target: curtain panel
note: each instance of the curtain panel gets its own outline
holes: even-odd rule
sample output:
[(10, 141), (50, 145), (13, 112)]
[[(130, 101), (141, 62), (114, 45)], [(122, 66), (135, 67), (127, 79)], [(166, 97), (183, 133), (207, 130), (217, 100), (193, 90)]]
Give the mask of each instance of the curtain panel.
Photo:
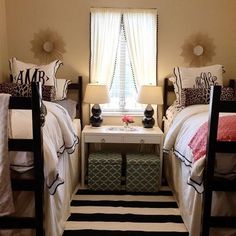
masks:
[(127, 44), (132, 66), (135, 80), (138, 88), (139, 89), (141, 85), (145, 84), (149, 84), (156, 85), (156, 54), (157, 50), (156, 45), (157, 19), (157, 15), (155, 10), (140, 10), (136, 12), (134, 11), (125, 11), (123, 15), (126, 36)]
[(111, 82), (115, 64), (115, 61), (118, 44), (120, 31), (121, 16), (121, 12), (119, 11), (106, 8), (100, 8), (96, 9), (91, 9), (91, 52), (90, 77), (90, 82), (94, 83), (97, 82), (102, 84), (106, 84), (110, 87)]

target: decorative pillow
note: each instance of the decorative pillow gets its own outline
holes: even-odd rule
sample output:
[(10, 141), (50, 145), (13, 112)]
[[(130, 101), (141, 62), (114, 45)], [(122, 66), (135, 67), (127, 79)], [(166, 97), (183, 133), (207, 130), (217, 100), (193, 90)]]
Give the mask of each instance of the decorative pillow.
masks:
[(56, 88), (56, 78), (55, 76), (58, 69), (62, 63), (60, 60), (56, 60), (48, 64), (44, 65), (39, 65), (31, 64), (20, 61), (15, 58), (13, 58), (9, 60), (10, 72), (12, 78), (12, 82), (14, 83), (23, 84), (30, 84), (32, 80), (33, 81), (38, 81), (42, 82), (42, 85), (55, 86)]
[(208, 92), (208, 89), (202, 88), (183, 88), (181, 91), (180, 102), (181, 106), (188, 106), (198, 104), (207, 104), (207, 101), (206, 96)]
[[(210, 100), (210, 92), (211, 88), (205, 89), (207, 88), (183, 88), (181, 92), (181, 106), (186, 106), (198, 104), (209, 104)], [(221, 97), (220, 99), (224, 101), (232, 101), (234, 96), (234, 89), (230, 87), (222, 87), (221, 93)]]
[(197, 67), (175, 67), (174, 70), (174, 77), (170, 78), (170, 79), (173, 83), (175, 92), (177, 99), (177, 100), (181, 105), (181, 92), (183, 88), (208, 88), (212, 85), (222, 85), (223, 83), (223, 66), (221, 65), (211, 65), (213, 66)]
[(42, 86), (42, 99), (46, 101), (54, 101), (55, 99), (56, 94), (56, 90), (54, 86), (44, 86), (46, 85)]
[[(220, 100), (225, 101), (232, 101), (234, 97), (234, 89), (230, 87), (222, 87), (221, 91), (221, 95)], [(206, 98), (209, 100), (207, 100), (209, 104), (210, 100), (210, 94), (209, 97)]]
[[(1, 84), (0, 85), (0, 93), (7, 93), (13, 95), (11, 96), (20, 97), (31, 97), (31, 84), (26, 84), (8, 83), (3, 83)], [(42, 96), (43, 100), (50, 101), (56, 100), (55, 99), (55, 87), (53, 86), (42, 86)]]
[(57, 83), (56, 90), (56, 95), (55, 99), (58, 100), (62, 100), (66, 98), (67, 96), (67, 92), (68, 86), (71, 82), (70, 80), (62, 79), (56, 79), (56, 85)]

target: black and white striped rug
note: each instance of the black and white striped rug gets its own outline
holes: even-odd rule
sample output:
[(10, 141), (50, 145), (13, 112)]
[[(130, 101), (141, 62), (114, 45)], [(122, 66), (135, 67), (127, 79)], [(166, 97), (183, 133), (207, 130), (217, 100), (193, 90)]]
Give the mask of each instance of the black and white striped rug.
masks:
[(178, 207), (172, 194), (168, 187), (163, 187), (160, 192), (144, 194), (139, 193), (115, 192), (103, 192), (84, 190), (78, 190), (71, 203), (71, 215), (66, 222), (65, 229), (63, 236), (128, 236), (181, 236), (187, 236), (188, 233), (183, 223)]

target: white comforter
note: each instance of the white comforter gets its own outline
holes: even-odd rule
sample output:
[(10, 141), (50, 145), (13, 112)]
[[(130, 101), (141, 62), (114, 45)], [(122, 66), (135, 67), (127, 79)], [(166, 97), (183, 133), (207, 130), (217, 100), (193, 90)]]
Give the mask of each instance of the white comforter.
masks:
[[(45, 124), (43, 128), (43, 137), (44, 159), (44, 172), (46, 183), (50, 194), (54, 194), (56, 190), (59, 185), (64, 183), (64, 181), (58, 174), (58, 164), (60, 156), (66, 151), (70, 154), (74, 151), (76, 144), (78, 144), (78, 138), (75, 131), (73, 126), (72, 121), (68, 113), (64, 108), (57, 104), (45, 101), (44, 103), (47, 109), (47, 114), (45, 118)], [(10, 136), (17, 138), (32, 138), (32, 124), (31, 111), (19, 110), (13, 110), (11, 116), (11, 127)], [(25, 152), (10, 152), (11, 164), (11, 168), (17, 171), (22, 172), (26, 171), (32, 168), (33, 163), (32, 154)]]
[[(209, 105), (194, 105), (185, 108), (181, 111), (176, 116), (172, 124), (165, 137), (164, 146), (164, 150), (167, 151), (173, 149), (175, 155), (183, 161), (185, 165), (189, 167), (189, 173), (188, 184), (192, 185), (199, 193), (203, 192), (203, 173), (205, 162), (205, 156), (194, 162), (194, 160), (191, 148), (188, 145), (190, 141), (201, 125), (208, 120), (208, 113)], [(225, 176), (230, 178), (236, 169), (236, 163), (233, 159), (233, 155), (230, 157), (225, 159), (223, 158), (216, 159), (216, 174)], [(223, 115), (229, 115), (231, 114), (224, 113)]]

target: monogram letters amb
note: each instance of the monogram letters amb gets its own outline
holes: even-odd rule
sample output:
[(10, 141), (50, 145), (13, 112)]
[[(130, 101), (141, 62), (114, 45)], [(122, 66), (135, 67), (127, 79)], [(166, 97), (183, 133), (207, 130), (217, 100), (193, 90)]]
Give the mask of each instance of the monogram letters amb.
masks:
[(45, 71), (41, 70), (37, 68), (31, 68), (24, 70), (20, 70), (19, 74), (14, 77), (14, 81), (17, 83), (22, 84), (29, 84), (32, 82), (30, 81), (37, 82), (41, 82), (43, 86), (47, 80), (48, 81), (50, 78), (46, 75)]

